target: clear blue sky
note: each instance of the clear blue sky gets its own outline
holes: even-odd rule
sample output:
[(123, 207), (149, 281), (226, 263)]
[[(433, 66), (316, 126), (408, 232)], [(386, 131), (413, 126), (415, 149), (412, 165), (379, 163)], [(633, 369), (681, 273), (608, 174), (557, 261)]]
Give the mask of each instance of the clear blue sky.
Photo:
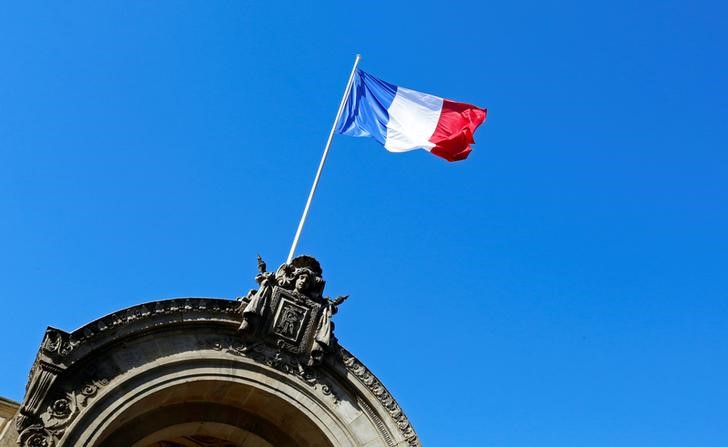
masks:
[(338, 339), (372, 369), (398, 398), (427, 446), (579, 447), (728, 446), (728, 150), (727, 8), (721, 1), (619, 1), (605, 2), (241, 2), (19, 2), (4, 5), (0, 17), (0, 316), (0, 394), (18, 400), (46, 325), (70, 330), (112, 311), (145, 301), (177, 296), (240, 296), (252, 287), (258, 252), (275, 268), (285, 258), (355, 53), (363, 53), (362, 68), (395, 84), (489, 108), (470, 159), (452, 165), (423, 151), (392, 155), (372, 140), (337, 136), (299, 249), (321, 260), (330, 293), (352, 295), (336, 317)]

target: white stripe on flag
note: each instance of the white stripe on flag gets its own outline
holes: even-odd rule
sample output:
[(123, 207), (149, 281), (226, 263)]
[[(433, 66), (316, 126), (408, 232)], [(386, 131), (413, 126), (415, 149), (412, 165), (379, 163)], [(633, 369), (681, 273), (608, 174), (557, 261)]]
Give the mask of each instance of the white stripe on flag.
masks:
[(396, 94), (388, 110), (389, 116), (385, 145), (386, 149), (392, 152), (403, 152), (415, 149), (422, 148), (429, 151), (434, 145), (428, 141), (433, 134), (439, 121), (444, 99), (435, 96), (400, 87), (398, 87)]

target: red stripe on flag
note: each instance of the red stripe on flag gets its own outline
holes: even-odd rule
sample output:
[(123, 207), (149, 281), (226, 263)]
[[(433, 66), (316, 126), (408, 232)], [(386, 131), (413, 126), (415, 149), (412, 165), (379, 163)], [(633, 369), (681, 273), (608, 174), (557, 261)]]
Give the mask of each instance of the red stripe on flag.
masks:
[(473, 134), (479, 125), (485, 121), (487, 114), (487, 110), (471, 105), (443, 99), (443, 106), (437, 126), (429, 141), (435, 145), (430, 152), (451, 162), (466, 159), (471, 151), (470, 144), (474, 143)]

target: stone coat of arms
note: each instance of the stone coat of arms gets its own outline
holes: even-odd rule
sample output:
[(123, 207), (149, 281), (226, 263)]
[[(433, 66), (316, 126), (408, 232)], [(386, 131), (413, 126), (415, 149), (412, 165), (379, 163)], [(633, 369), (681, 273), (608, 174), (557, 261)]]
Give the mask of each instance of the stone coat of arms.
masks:
[(308, 366), (319, 364), (337, 340), (333, 334), (334, 325), (332, 318), (338, 307), (348, 296), (341, 296), (333, 300), (322, 295), (325, 284), (319, 262), (310, 256), (298, 256), (288, 264), (284, 264), (274, 273), (266, 271), (266, 264), (258, 257), (258, 272), (256, 280), (260, 287), (256, 290), (252, 290), (242, 299), (238, 312), (243, 316), (239, 330), (245, 339), (257, 338), (274, 345), (293, 354), (307, 357)]

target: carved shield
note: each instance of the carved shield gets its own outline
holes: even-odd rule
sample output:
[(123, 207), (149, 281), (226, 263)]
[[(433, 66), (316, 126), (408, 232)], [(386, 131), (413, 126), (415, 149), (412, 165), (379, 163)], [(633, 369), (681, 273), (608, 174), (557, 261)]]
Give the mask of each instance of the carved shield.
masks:
[(315, 332), (321, 315), (322, 304), (311, 299), (276, 286), (273, 290), (269, 311), (264, 325), (264, 338), (268, 341), (294, 353), (305, 353), (310, 350)]

